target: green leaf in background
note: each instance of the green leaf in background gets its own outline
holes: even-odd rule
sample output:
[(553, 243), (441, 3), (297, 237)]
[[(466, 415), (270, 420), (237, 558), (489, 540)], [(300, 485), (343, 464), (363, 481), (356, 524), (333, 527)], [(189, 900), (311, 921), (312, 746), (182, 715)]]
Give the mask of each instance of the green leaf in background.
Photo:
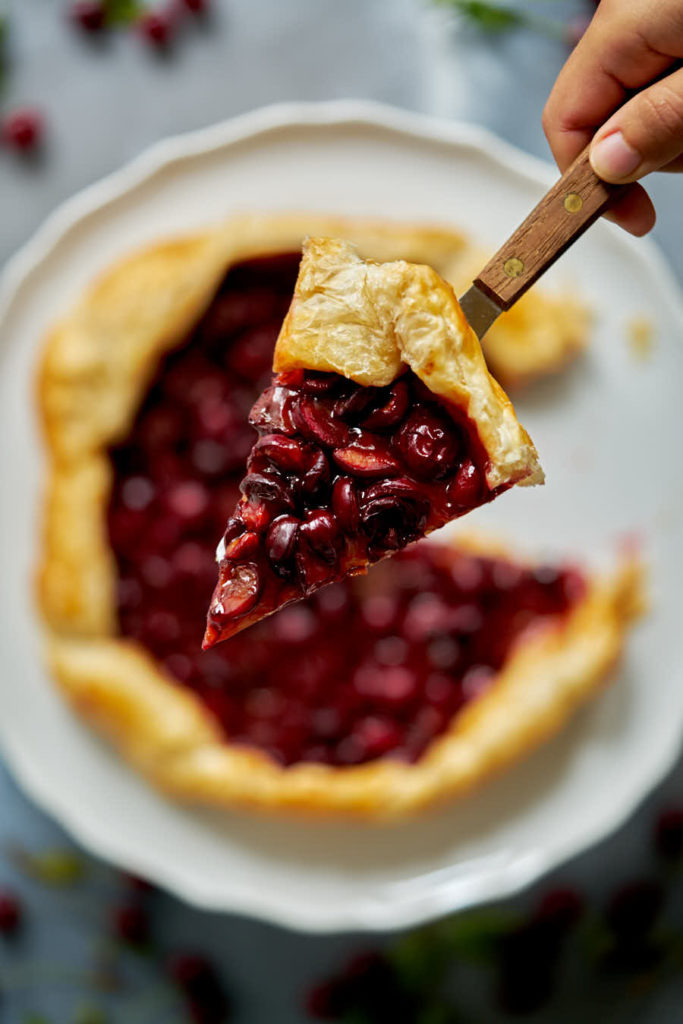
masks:
[(105, 6), (106, 20), (107, 24), (112, 25), (125, 25), (137, 20), (145, 6), (138, 0), (106, 0)]
[(83, 859), (75, 851), (55, 849), (43, 851), (38, 853), (20, 848), (16, 848), (12, 851), (14, 860), (18, 867), (28, 875), (40, 882), (57, 887), (70, 887), (81, 881), (85, 874), (86, 868)]
[(438, 5), (449, 8), (459, 13), (464, 20), (484, 32), (494, 35), (502, 34), (514, 29), (527, 28), (552, 38), (565, 39), (565, 27), (558, 21), (507, 5), (491, 2), (487, 0), (434, 0)]
[(475, 25), (485, 31), (496, 33), (519, 27), (526, 22), (526, 18), (520, 11), (481, 0), (435, 0), (442, 6), (448, 6), (458, 11), (462, 16)]

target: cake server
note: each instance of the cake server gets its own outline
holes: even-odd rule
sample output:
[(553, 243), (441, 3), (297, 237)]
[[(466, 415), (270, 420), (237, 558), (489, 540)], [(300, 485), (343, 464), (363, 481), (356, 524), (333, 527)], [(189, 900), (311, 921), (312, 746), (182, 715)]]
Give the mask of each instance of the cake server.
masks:
[(459, 301), (466, 318), (480, 340), (500, 314), (510, 308), (543, 274), (629, 186), (606, 183), (594, 173), (589, 160), (588, 145), (541, 200), (529, 215), (486, 265)]

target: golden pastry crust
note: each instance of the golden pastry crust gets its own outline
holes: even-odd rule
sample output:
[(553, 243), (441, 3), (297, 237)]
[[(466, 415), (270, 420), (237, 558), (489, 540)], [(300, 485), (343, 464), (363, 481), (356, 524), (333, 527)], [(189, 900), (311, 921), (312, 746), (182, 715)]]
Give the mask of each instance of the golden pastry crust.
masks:
[(533, 443), (519, 423), (509, 399), (488, 372), (479, 341), (464, 316), (452, 287), (429, 266), (397, 261), (379, 263), (362, 259), (351, 242), (321, 237), (306, 239), (293, 299), (276, 344), (273, 367), (277, 372), (301, 368), (338, 373), (364, 386), (385, 386), (410, 367), (430, 390), (459, 409), (473, 422), (489, 457), (486, 473), (488, 486), (493, 489), (501, 485), (542, 483), (543, 475)]
[(382, 259), (401, 254), (415, 260), (456, 266), (466, 246), (460, 237), (449, 231), (412, 229), (319, 217), (244, 217), (220, 229), (192, 238), (158, 245), (123, 262), (103, 276), (48, 338), (39, 376), (39, 400), (48, 447), (48, 474), (41, 559), (38, 571), (39, 596), (45, 625), (47, 657), (59, 686), (78, 711), (108, 737), (156, 785), (180, 798), (221, 806), (242, 805), (265, 810), (290, 809), (304, 812), (361, 815), (370, 819), (395, 818), (465, 790), (556, 731), (576, 706), (596, 690), (618, 655), (640, 591), (637, 571), (629, 564), (613, 579), (596, 583), (561, 628), (527, 638), (514, 652), (496, 686), (459, 716), (451, 731), (438, 740), (416, 766), (382, 761), (344, 770), (306, 764), (283, 770), (258, 752), (229, 746), (199, 699), (170, 678), (141, 646), (117, 636), (115, 605), (116, 568), (107, 540), (105, 514), (112, 478), (106, 447), (126, 435), (158, 359), (184, 335), (203, 312), (230, 264), (250, 257), (297, 249), (306, 233), (350, 238), (364, 254)]

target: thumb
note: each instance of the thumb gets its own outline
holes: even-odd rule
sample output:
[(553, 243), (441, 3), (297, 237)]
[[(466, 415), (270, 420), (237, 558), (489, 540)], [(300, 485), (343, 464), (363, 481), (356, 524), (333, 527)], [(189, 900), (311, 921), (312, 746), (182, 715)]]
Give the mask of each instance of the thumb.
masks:
[(624, 183), (636, 181), (652, 171), (662, 169), (683, 170), (683, 164), (679, 159), (683, 153), (683, 67), (668, 76), (658, 81), (632, 98), (614, 114), (596, 134), (591, 145), (590, 158), (593, 169), (603, 180), (614, 183)]

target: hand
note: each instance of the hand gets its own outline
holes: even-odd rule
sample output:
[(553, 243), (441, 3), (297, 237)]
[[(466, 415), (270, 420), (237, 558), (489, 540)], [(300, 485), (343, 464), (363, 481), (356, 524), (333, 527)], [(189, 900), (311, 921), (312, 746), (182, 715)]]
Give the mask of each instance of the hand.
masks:
[[(543, 127), (558, 165), (563, 172), (577, 154), (593, 139), (590, 154), (593, 170), (604, 180), (615, 183), (634, 182), (654, 170), (683, 171), (683, 66), (683, 0), (602, 0), (590, 25), (558, 77), (543, 113)], [(636, 184), (607, 215), (634, 235), (644, 235), (654, 226), (656, 215), (651, 201), (642, 186)]]

